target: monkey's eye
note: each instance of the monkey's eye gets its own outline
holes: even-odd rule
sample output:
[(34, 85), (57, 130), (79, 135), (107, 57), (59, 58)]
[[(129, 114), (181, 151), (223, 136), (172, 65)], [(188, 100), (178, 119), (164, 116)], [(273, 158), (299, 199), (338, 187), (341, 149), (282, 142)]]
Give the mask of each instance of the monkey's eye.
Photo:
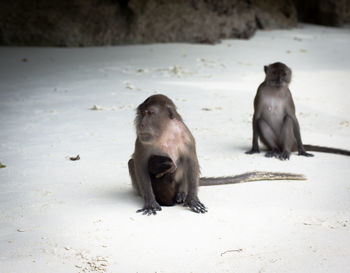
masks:
[(145, 110), (143, 114), (145, 117), (145, 115), (150, 116), (154, 114), (156, 112), (149, 110)]

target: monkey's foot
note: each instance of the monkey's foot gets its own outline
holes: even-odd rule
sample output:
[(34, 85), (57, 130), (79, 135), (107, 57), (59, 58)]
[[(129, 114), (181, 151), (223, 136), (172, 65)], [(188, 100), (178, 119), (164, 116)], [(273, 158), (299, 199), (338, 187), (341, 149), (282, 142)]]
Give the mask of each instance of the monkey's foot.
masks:
[(286, 151), (285, 151), (281, 153), (280, 154), (278, 158), (281, 160), (289, 160), (290, 158), (290, 152)]
[(297, 155), (309, 157), (313, 157), (314, 155), (310, 153), (307, 153), (306, 151), (302, 151), (297, 153), (299, 154)]
[(186, 193), (184, 192), (179, 192), (176, 194), (175, 201), (177, 204), (183, 204), (185, 202), (186, 198)]
[(160, 211), (162, 210), (159, 204), (155, 201), (152, 204), (146, 205), (141, 209), (137, 210), (137, 213), (142, 212), (143, 215), (149, 215), (147, 216), (154, 214), (152, 215), (156, 215), (157, 210), (158, 211)]
[(250, 150), (245, 152), (245, 154), (249, 154), (260, 153), (260, 150), (258, 149), (252, 149)]
[(272, 149), (274, 150), (270, 150), (266, 152), (265, 157), (271, 158), (272, 157), (280, 158), (281, 153), (276, 149)]
[(204, 204), (201, 203), (198, 198), (194, 198), (190, 199), (187, 198), (184, 205), (188, 207), (193, 211), (197, 213), (206, 213), (207, 211), (207, 209)]

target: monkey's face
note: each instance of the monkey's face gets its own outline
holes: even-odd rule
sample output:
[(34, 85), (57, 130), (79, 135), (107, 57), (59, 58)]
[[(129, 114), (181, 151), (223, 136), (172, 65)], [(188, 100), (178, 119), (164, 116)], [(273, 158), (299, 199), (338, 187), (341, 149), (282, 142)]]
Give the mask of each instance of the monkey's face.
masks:
[(161, 135), (164, 130), (169, 119), (169, 114), (166, 107), (162, 107), (158, 105), (152, 105), (145, 107), (141, 106), (138, 108), (138, 112), (136, 122), (136, 128), (138, 139), (143, 143), (147, 144), (151, 144), (156, 141)]
[(266, 82), (270, 85), (276, 87), (288, 87), (289, 84), (291, 80), (291, 73), (292, 75), (291, 69), (284, 64), (282, 63), (274, 63), (264, 67), (265, 72), (266, 76)]

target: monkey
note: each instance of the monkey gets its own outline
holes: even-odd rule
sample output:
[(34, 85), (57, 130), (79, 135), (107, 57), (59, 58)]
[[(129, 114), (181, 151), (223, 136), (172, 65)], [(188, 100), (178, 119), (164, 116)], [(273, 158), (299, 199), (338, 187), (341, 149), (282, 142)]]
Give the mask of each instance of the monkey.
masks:
[(179, 203), (183, 203), (193, 211), (199, 213), (205, 213), (207, 210), (204, 204), (202, 204), (198, 197), (198, 186), (200, 169), (196, 152), (195, 139), (177, 111), (174, 102), (164, 95), (159, 94), (148, 97), (142, 104), (138, 106), (135, 120), (136, 132), (137, 136), (135, 144), (135, 150), (128, 164), (133, 186), (137, 193), (144, 198), (144, 207), (137, 211), (147, 215), (154, 214), (162, 209), (156, 200), (148, 170), (148, 160), (153, 155), (161, 155), (170, 157), (175, 166), (175, 172), (173, 179), (178, 189), (176, 198)]
[(176, 167), (171, 158), (166, 156), (162, 156), (152, 155), (148, 161), (148, 170), (150, 177), (153, 191), (155, 195), (156, 200), (160, 205), (165, 206), (171, 206), (175, 204), (177, 200), (177, 204), (183, 202), (183, 199), (180, 200), (176, 199), (176, 195), (179, 190), (179, 184), (175, 182), (174, 178), (174, 174)]
[(347, 155), (350, 155), (350, 151), (326, 147), (310, 145), (303, 145), (301, 137), (300, 128), (295, 112), (295, 105), (289, 87), (292, 75), (292, 70), (286, 65), (280, 62), (277, 62), (264, 67), (265, 79), (258, 88), (254, 101), (254, 113), (252, 121), (253, 132), (252, 149), (246, 152), (248, 154), (260, 153), (258, 138), (267, 148), (266, 157), (275, 157), (284, 160), (289, 160), (291, 152), (298, 151), (298, 155), (309, 157), (315, 156), (305, 151), (317, 151)]
[(136, 211), (146, 215), (155, 215), (157, 211), (161, 211), (161, 205), (166, 205), (183, 204), (188, 207), (194, 212), (199, 213), (206, 213), (208, 208), (198, 199), (198, 185), (215, 185), (235, 183), (241, 182), (245, 180), (252, 181), (271, 178), (271, 179), (297, 179), (302, 180), (306, 178), (302, 175), (296, 175), (285, 173), (262, 173), (254, 172), (235, 177), (200, 178), (200, 169), (198, 159), (196, 152), (196, 145), (194, 137), (184, 122), (172, 100), (166, 96), (161, 94), (157, 94), (149, 97), (136, 108), (136, 117), (134, 122), (136, 129), (136, 138), (134, 152), (131, 158), (128, 162), (129, 173), (132, 181), (132, 185), (138, 195), (143, 196), (144, 203), (143, 207)]

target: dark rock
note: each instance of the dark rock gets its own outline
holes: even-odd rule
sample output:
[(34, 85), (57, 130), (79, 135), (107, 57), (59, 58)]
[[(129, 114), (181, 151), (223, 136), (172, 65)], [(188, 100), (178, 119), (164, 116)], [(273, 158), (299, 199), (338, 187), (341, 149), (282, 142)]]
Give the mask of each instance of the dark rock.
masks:
[(243, 1), (223, 1), (205, 0), (201, 1), (175, 0), (162, 1), (158, 0), (150, 0), (146, 1), (138, 0), (130, 0), (129, 5), (135, 19), (132, 26), (132, 32), (133, 38), (136, 43), (169, 42), (201, 42), (206, 41), (212, 43), (222, 38), (248, 38), (252, 36), (256, 29), (255, 13), (251, 6)]
[(266, 29), (286, 28), (290, 28), (296, 26), (297, 22), (297, 14), (295, 6), (292, 0), (279, 1), (271, 0), (253, 0), (253, 4), (255, 9), (257, 23), (259, 28)]
[(305, 22), (325, 25), (332, 26), (341, 26), (345, 24), (350, 23), (350, 0), (310, 0), (306, 1), (302, 0), (294, 0), (297, 9), (298, 15), (298, 20)]
[(56, 0), (49, 1), (44, 0), (14, 0), (0, 2), (0, 45), (33, 46), (89, 46), (165, 42), (187, 42), (213, 44), (224, 38), (250, 38), (258, 28), (266, 29), (291, 27), (296, 25), (296, 15), (294, 5), (290, 0), (275, 1), (271, 0), (157, 0)]
[(124, 42), (127, 34), (128, 27), (126, 15), (119, 4), (112, 1), (86, 0), (58, 1), (60, 0), (47, 1), (45, 0), (27, 1), (23, 0), (16, 0), (12, 1), (1, 1), (0, 6), (0, 43), (3, 45), (16, 45), (20, 46), (24, 45), (47, 46), (86, 46), (116, 44)]

